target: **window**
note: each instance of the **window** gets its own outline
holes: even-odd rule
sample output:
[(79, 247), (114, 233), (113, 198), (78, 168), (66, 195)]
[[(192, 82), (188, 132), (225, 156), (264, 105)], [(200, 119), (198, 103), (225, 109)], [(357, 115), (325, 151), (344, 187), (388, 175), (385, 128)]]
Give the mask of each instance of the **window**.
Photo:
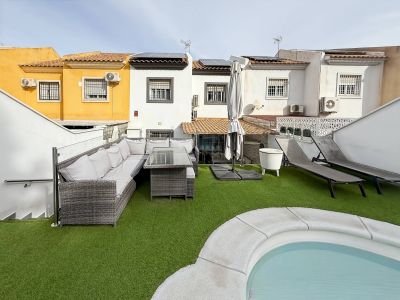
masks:
[(84, 81), (84, 100), (89, 101), (107, 101), (107, 82), (103, 79), (92, 79), (86, 78), (82, 81)]
[(338, 95), (343, 96), (360, 96), (361, 94), (361, 86), (362, 76), (360, 75), (339, 75), (338, 80)]
[(288, 96), (288, 79), (269, 78), (267, 81), (267, 97), (272, 97), (287, 98)]
[(205, 86), (205, 104), (226, 104), (227, 84), (215, 83), (206, 83)]
[(42, 101), (60, 101), (60, 83), (55, 81), (48, 81), (50, 82), (43, 81), (39, 81), (39, 100)]
[(173, 130), (163, 129), (158, 129), (151, 130), (153, 129), (148, 129), (146, 132), (146, 137), (149, 138), (173, 138), (173, 134), (174, 134)]
[(148, 78), (147, 81), (147, 102), (151, 102), (155, 103), (160, 102), (172, 103), (173, 101), (173, 79), (171, 78)]

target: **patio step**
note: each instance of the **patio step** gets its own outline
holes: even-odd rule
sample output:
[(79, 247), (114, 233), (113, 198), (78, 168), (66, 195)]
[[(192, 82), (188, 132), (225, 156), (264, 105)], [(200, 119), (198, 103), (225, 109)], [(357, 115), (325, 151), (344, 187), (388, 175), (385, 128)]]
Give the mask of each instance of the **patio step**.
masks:
[(32, 213), (30, 213), (28, 214), (22, 218), (20, 219), (23, 220), (27, 220), (32, 219)]
[(1, 220), (15, 220), (16, 218), (16, 212), (13, 213), (6, 217)]

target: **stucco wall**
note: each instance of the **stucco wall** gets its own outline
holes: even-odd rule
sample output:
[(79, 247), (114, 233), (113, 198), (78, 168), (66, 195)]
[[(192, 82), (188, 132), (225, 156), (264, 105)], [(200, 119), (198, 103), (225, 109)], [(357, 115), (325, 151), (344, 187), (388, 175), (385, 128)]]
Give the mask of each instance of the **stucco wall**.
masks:
[[(250, 104), (254, 104), (258, 103), (265, 106), (260, 109), (256, 109), (252, 114), (259, 115), (280, 115), (289, 114), (288, 105), (295, 104), (303, 105), (304, 103), (303, 99), (304, 89), (304, 70), (262, 70), (246, 69), (244, 79), (244, 107)], [(266, 93), (267, 91), (267, 78), (289, 78), (289, 90), (287, 98), (268, 98)]]
[(305, 108), (305, 116), (319, 116), (319, 101), (320, 97), (319, 84), (320, 80), (321, 64), (322, 52), (318, 51), (284, 50), (280, 50), (278, 53), (278, 57), (307, 62), (309, 63), (304, 72), (304, 83), (303, 96)]
[[(191, 116), (192, 82), (192, 58), (189, 56), (188, 66), (181, 70), (156, 69), (152, 70), (135, 69), (131, 66), (130, 87), (131, 91), (130, 98), (130, 107), (131, 115), (129, 127), (142, 130), (142, 134), (145, 135), (147, 129), (170, 129), (174, 130), (174, 134), (177, 138), (183, 135), (180, 124), (183, 122), (191, 122)], [(147, 77), (160, 77), (173, 78), (173, 103), (146, 103)], [(138, 111), (138, 117), (134, 117), (134, 111)]]
[(214, 117), (223, 118), (227, 118), (227, 104), (221, 105), (210, 105), (205, 104), (205, 83), (225, 83), (229, 85), (230, 75), (192, 75), (192, 91), (193, 95), (198, 95), (198, 100), (197, 115), (200, 119), (200, 117), (216, 118)]
[(398, 131), (400, 127), (400, 98), (380, 108), (366, 116), (334, 132), (334, 139), (348, 158), (360, 163), (395, 172), (400, 174), (400, 161), (399, 157), (400, 149), (400, 141)]
[(33, 217), (37, 217), (45, 213), (46, 217), (53, 213), (53, 191), (51, 182), (35, 183), (25, 189), (23, 184), (6, 184), (3, 180), (34, 179), (52, 179), (52, 146), (59, 147), (98, 137), (102, 140), (102, 130), (96, 130), (79, 133), (74, 133), (51, 121), (0, 90), (0, 134), (1, 138), (0, 157), (0, 220), (16, 212), (16, 218), (22, 218), (31, 213)]
[[(329, 114), (328, 117), (358, 118), (370, 112), (378, 107), (380, 103), (380, 89), (383, 66), (383, 63), (375, 66), (357, 66), (333, 65), (321, 64), (320, 91), (320, 97), (339, 97), (339, 105), (338, 112), (336, 113)], [(345, 74), (362, 75), (362, 80), (361, 95), (354, 97), (337, 96), (337, 88), (338, 74)]]
[(60, 58), (53, 48), (0, 48), (0, 88), (29, 105), (29, 106), (51, 118), (60, 119), (60, 115), (61, 107), (60, 102), (38, 102), (38, 88), (23, 88), (20, 83), (22, 78), (33, 78), (37, 80), (61, 80), (61, 73), (25, 73), (19, 66), (19, 64), (35, 62), (45, 60), (50, 60)]
[[(68, 67), (64, 67), (63, 72), (63, 100), (62, 112), (64, 120), (129, 120), (130, 114), (129, 115), (130, 71), (129, 64), (121, 69), (108, 69), (104, 67), (96, 69), (73, 69)], [(108, 101), (94, 102), (85, 102), (83, 99), (83, 77), (94, 78), (103, 78), (107, 72), (118, 72), (121, 79), (119, 83), (108, 83)]]

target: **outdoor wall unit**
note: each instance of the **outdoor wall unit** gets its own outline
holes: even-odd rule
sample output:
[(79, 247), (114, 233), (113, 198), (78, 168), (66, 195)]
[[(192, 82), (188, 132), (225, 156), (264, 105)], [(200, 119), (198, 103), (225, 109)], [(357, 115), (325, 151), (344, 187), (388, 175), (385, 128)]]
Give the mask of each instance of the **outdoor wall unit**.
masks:
[(192, 102), (192, 107), (195, 108), (193, 107), (198, 107), (198, 95), (193, 95)]
[(105, 76), (105, 80), (108, 82), (119, 82), (120, 80), (120, 78), (119, 73), (115, 72), (107, 72)]
[(21, 81), (21, 86), (24, 88), (36, 87), (36, 80), (31, 78), (22, 78)]
[(320, 112), (323, 113), (331, 113), (338, 112), (339, 105), (339, 101), (337, 97), (322, 97), (320, 101)]
[(302, 105), (293, 104), (289, 106), (289, 114), (292, 115), (304, 115), (304, 106)]

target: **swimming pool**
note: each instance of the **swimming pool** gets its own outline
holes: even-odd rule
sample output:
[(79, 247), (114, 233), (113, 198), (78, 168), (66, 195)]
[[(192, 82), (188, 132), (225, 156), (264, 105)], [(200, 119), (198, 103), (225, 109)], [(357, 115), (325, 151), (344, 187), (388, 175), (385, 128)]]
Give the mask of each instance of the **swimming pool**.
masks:
[(370, 252), (342, 245), (318, 242), (298, 242), (278, 247), (268, 252), (256, 263), (251, 272), (247, 284), (247, 299), (352, 299), (400, 299), (400, 261)]

